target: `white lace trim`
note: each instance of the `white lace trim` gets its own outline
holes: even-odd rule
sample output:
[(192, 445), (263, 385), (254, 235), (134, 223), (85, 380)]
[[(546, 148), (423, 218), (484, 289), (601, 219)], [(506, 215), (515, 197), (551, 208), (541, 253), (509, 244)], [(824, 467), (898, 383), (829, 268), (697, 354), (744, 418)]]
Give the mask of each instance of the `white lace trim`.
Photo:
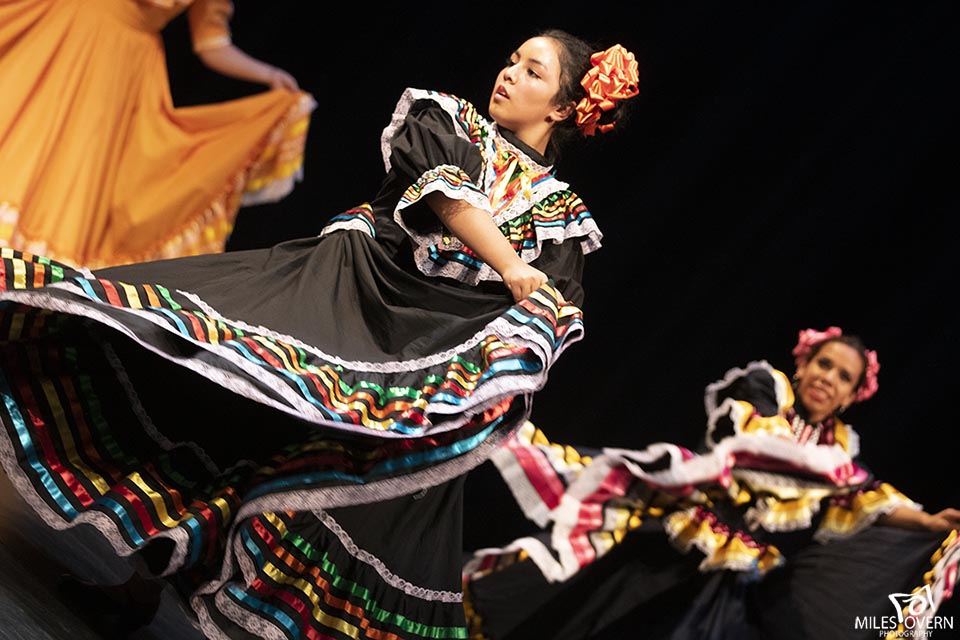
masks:
[[(512, 448), (508, 442), (508, 446), (496, 450), (490, 458), (493, 462), (524, 515), (530, 520), (542, 528), (546, 526), (549, 520), (549, 509), (532, 483), (524, 468), (520, 465)], [(521, 434), (533, 428), (532, 423), (526, 423), (521, 428)], [(524, 439), (529, 442), (529, 435)]]
[[(408, 435), (391, 431), (377, 431), (361, 425), (334, 421), (324, 418), (316, 407), (293, 389), (278, 383), (276, 377), (240, 355), (210, 343), (191, 342), (245, 371), (246, 375), (262, 383), (290, 404), (284, 404), (265, 394), (247, 378), (230, 373), (195, 358), (177, 357), (141, 340), (125, 325), (96, 308), (80, 302), (69, 302), (44, 292), (6, 292), (5, 297), (31, 305), (90, 318), (111, 327), (132, 338), (146, 349), (198, 373), (213, 382), (237, 394), (296, 417), (339, 430), (385, 438), (404, 438)], [(492, 333), (528, 349), (540, 359), (544, 366), (540, 372), (509, 375), (487, 382), (471, 394), (468, 402), (461, 405), (430, 403), (428, 415), (454, 415), (458, 417), (423, 431), (423, 435), (440, 433), (458, 428), (470, 420), (473, 415), (490, 407), (505, 396), (536, 391), (544, 386), (549, 368), (565, 349), (582, 338), (582, 325), (570, 327), (560, 347), (553, 351), (554, 345), (546, 337), (524, 325), (515, 325), (501, 317), (496, 319), (474, 337), (475, 342)], [(122, 312), (132, 314), (180, 337), (165, 321), (151, 312), (122, 308)], [(67, 282), (61, 289), (83, 296), (79, 288)], [(447, 360), (458, 352), (451, 350)]]
[(685, 541), (678, 540), (682, 526), (674, 521), (679, 519), (683, 526), (693, 517), (696, 507), (692, 507), (689, 509), (672, 513), (663, 520), (663, 525), (669, 539), (674, 547), (685, 553), (689, 552), (691, 548), (695, 547), (705, 556), (698, 567), (701, 572), (710, 572), (724, 569), (746, 573), (754, 571), (756, 567), (755, 562), (751, 559), (744, 558), (738, 561), (728, 558), (719, 563), (715, 558), (716, 551), (725, 545), (716, 543), (712, 536), (695, 536)]
[(318, 237), (325, 237), (335, 232), (352, 230), (361, 232), (368, 236), (373, 237), (373, 234), (370, 221), (356, 219), (339, 221), (325, 225)]
[(241, 206), (252, 206), (267, 203), (277, 202), (291, 193), (297, 183), (302, 181), (304, 173), (301, 166), (290, 175), (282, 178), (277, 178), (273, 180), (267, 185), (256, 191), (243, 192), (241, 199)]
[[(474, 286), (481, 281), (502, 281), (501, 276), (488, 264), (477, 259), (481, 266), (477, 270), (454, 260), (438, 265), (430, 255), (431, 246), (443, 251), (455, 251), (464, 249), (464, 243), (453, 234), (447, 235), (439, 230), (426, 233), (420, 233), (406, 225), (401, 212), (415, 202), (405, 203), (401, 201), (396, 206), (393, 216), (394, 220), (407, 234), (415, 244), (414, 257), (418, 270), (428, 276), (452, 278)], [(521, 250), (519, 255), (524, 262), (531, 263), (540, 256), (544, 242), (561, 243), (566, 240), (580, 239), (581, 250), (585, 255), (601, 248), (602, 234), (593, 218), (589, 217), (580, 222), (570, 222), (561, 228), (551, 227), (534, 227), (537, 241), (534, 247)], [(417, 201), (432, 192), (439, 192), (453, 200), (462, 200), (479, 209), (492, 214), (488, 197), (472, 189), (453, 189), (440, 180), (431, 180), (422, 190)], [(492, 218), (498, 225), (522, 215), (542, 199), (538, 198), (520, 210), (511, 209)], [(547, 184), (543, 198), (558, 190), (550, 189)]]
[[(64, 530), (82, 524), (90, 524), (102, 534), (118, 556), (128, 557), (135, 551), (118, 532), (116, 524), (104, 514), (98, 511), (81, 512), (72, 520), (65, 520), (46, 503), (23, 472), (17, 462), (15, 451), (5, 433), (0, 438), (0, 461), (7, 476), (19, 495), (35, 512), (45, 524), (55, 530)], [(0, 418), (0, 425), (5, 429), (10, 427), (4, 418)]]
[(802, 515), (794, 519), (779, 521), (769, 517), (771, 511), (769, 502), (759, 500), (756, 505), (749, 508), (744, 515), (744, 519), (751, 531), (760, 528), (770, 532), (783, 532), (807, 529), (812, 526), (812, 519), (820, 510), (820, 500), (813, 500), (805, 503), (805, 508)]
[(857, 431), (848, 423), (843, 423), (843, 425), (846, 429), (848, 434), (848, 453), (851, 458), (856, 458), (860, 453), (860, 437)]
[[(537, 248), (524, 252), (524, 258), (528, 263), (539, 256), (542, 250), (542, 245), (548, 241), (559, 244), (568, 239), (580, 239), (581, 250), (585, 255), (594, 252), (602, 247), (601, 241), (603, 236), (593, 217), (585, 218), (582, 222), (576, 221), (566, 224), (563, 228), (551, 227), (544, 227), (536, 228), (537, 236)], [(536, 255), (531, 255), (527, 260), (527, 254), (533, 254), (535, 251)]]
[[(430, 405), (430, 413), (438, 415), (461, 414), (461, 419), (446, 424), (444, 428), (434, 428), (424, 432), (431, 433), (441, 432), (456, 428), (468, 421), (475, 413), (485, 410), (500, 400), (503, 396), (539, 390), (544, 386), (548, 371), (559, 356), (572, 344), (583, 338), (583, 325), (569, 328), (559, 349), (541, 332), (529, 329), (526, 325), (516, 325), (502, 316), (495, 319), (466, 342), (439, 354), (396, 364), (407, 364), (401, 371), (413, 371), (449, 361), (453, 356), (474, 347), (491, 334), (516, 342), (520, 346), (528, 349), (538, 357), (544, 365), (540, 374), (525, 373), (516, 376), (512, 375), (486, 382), (483, 386), (474, 390), (468, 403), (461, 405), (438, 403)], [(312, 351), (316, 355), (351, 369), (362, 371), (364, 366), (380, 372), (395, 372), (386, 367), (380, 368), (375, 365), (388, 363), (364, 363), (340, 360), (302, 343), (291, 337), (277, 333), (263, 327), (255, 327), (239, 321), (224, 320), (249, 332), (258, 332)], [(216, 310), (194, 294), (177, 290), (214, 319), (225, 320)], [(366, 433), (371, 431), (365, 427), (356, 427), (342, 423), (331, 423), (341, 429), (351, 429)], [(541, 301), (549, 305), (551, 301), (541, 297)], [(262, 378), (258, 370), (254, 370), (255, 377)], [(376, 432), (390, 437), (392, 432)], [(246, 369), (246, 362), (244, 358), (240, 363)], [(294, 399), (301, 399), (299, 395), (293, 395)], [(535, 292), (534, 297), (541, 296)], [(228, 352), (227, 356), (235, 355)]]
[[(114, 329), (138, 342), (145, 349), (189, 369), (237, 394), (296, 417), (339, 429), (349, 429), (352, 425), (330, 421), (317, 417), (315, 408), (291, 390), (273, 386), (275, 381), (266, 376), (252, 363), (244, 362), (245, 358), (207, 343), (191, 343), (215, 354), (246, 372), (248, 376), (262, 382), (295, 406), (286, 405), (266, 395), (246, 378), (225, 371), (205, 363), (198, 362), (195, 358), (177, 357), (141, 340), (124, 324), (87, 303), (67, 301), (45, 293), (20, 291), (16, 292), (5, 292), (4, 297), (33, 306), (89, 318)], [(131, 314), (181, 338), (184, 337), (151, 312), (122, 308), (122, 312)], [(59, 283), (51, 287), (64, 289), (90, 301), (79, 289), (69, 284)], [(384, 437), (401, 437), (396, 434), (378, 432)], [(373, 435), (373, 430), (359, 431)]]
[[(287, 510), (303, 511), (376, 502), (409, 494), (428, 487), (438, 485), (471, 470), (489, 458), (490, 454), (508, 438), (518, 426), (528, 419), (531, 411), (530, 399), (526, 397), (523, 414), (514, 425), (495, 432), (477, 447), (459, 457), (401, 478), (392, 478), (360, 486), (329, 487), (305, 492), (292, 492), (273, 494), (251, 501), (241, 508), (234, 519), (227, 540), (234, 540), (240, 522), (259, 513)], [(196, 592), (197, 596), (216, 592), (234, 576), (234, 554), (227, 553), (221, 566), (221, 572), (218, 577), (198, 586)], [(202, 601), (196, 597), (191, 601), (202, 608)]]
[(828, 543), (835, 540), (848, 538), (871, 526), (883, 515), (887, 514), (900, 507), (923, 511), (923, 506), (907, 498), (899, 498), (892, 495), (889, 501), (867, 514), (852, 528), (848, 531), (842, 532), (830, 529), (820, 528), (814, 533), (813, 539), (820, 543)]
[[(484, 172), (481, 185), (475, 185), (480, 191), (451, 189), (434, 181), (427, 183), (418, 199), (431, 192), (439, 191), (448, 197), (465, 201), (473, 206), (489, 213), (496, 224), (500, 225), (521, 216), (549, 195), (569, 188), (569, 184), (552, 176), (534, 186), (529, 196), (521, 193), (499, 214), (493, 215), (487, 192), (496, 179), (495, 163), (490, 161), (498, 147), (518, 156), (528, 171), (539, 175), (552, 172), (552, 165), (542, 165), (501, 135), (497, 123), (489, 123), (478, 114), (481, 128), (487, 128), (489, 135), (483, 152)], [(453, 236), (447, 242), (440, 232), (421, 234), (405, 226), (400, 211), (407, 206), (398, 202), (393, 218), (416, 243), (415, 259), (418, 269), (426, 275), (449, 277), (473, 284), (483, 281), (501, 281), (500, 275), (484, 263), (479, 272), (458, 263), (449, 263), (439, 266), (429, 259), (428, 247), (432, 245), (452, 250), (462, 249), (463, 244)], [(471, 142), (458, 117), (459, 103), (454, 98), (423, 90), (408, 88), (403, 93), (396, 106), (389, 125), (383, 131), (381, 137), (381, 150), (386, 171), (391, 169), (390, 161), (392, 139), (402, 124), (413, 102), (420, 99), (434, 100), (453, 121), (458, 137)], [(520, 258), (529, 263), (539, 257), (544, 241), (557, 241), (573, 238), (583, 238), (580, 249), (586, 254), (601, 248), (602, 234), (592, 217), (583, 222), (565, 225), (563, 230), (538, 229), (538, 240), (535, 248), (522, 251)]]
[[(258, 513), (286, 510), (301, 511), (376, 502), (405, 495), (440, 484), (469, 471), (485, 461), (518, 427), (529, 419), (531, 407), (530, 399), (526, 398), (523, 412), (512, 426), (500, 428), (474, 449), (458, 457), (430, 468), (399, 478), (392, 478), (362, 486), (345, 486), (269, 495), (248, 503), (236, 514), (227, 537), (227, 541), (236, 541), (239, 537), (236, 530), (241, 521)], [(83, 512), (70, 522), (60, 519), (36, 493), (32, 485), (19, 470), (8, 437), (0, 439), (0, 459), (8, 476), (18, 491), (50, 528), (61, 530), (85, 523), (90, 524), (98, 530), (120, 556), (129, 556), (136, 551), (125, 543), (113, 521), (100, 512)], [(227, 552), (225, 556), (219, 577), (198, 586), (190, 602), (205, 635), (212, 638), (225, 637), (209, 615), (201, 596), (217, 592), (217, 607), (231, 619), (245, 625), (251, 615), (247, 612), (232, 610), (226, 603), (221, 607), (222, 588), (234, 575), (234, 559), (242, 555)], [(169, 538), (176, 543), (169, 563), (162, 575), (170, 575), (183, 566), (186, 555), (188, 538), (187, 532), (179, 527), (155, 536)], [(231, 542), (225, 542), (225, 549), (231, 549)]]
[(143, 405), (122, 363), (109, 343), (97, 338), (106, 358), (113, 369), (127, 397), (130, 406), (146, 434), (158, 444), (164, 451), (170, 451), (180, 446), (189, 448), (201, 462), (208, 472), (215, 476), (219, 475), (221, 471), (203, 448), (193, 441), (175, 443), (159, 432)]
[[(376, 502), (411, 494), (422, 489), (438, 485), (472, 469), (486, 460), (516, 426), (503, 426), (494, 432), (476, 447), (465, 453), (429, 468), (407, 474), (403, 476), (374, 481), (361, 485), (348, 485), (310, 489), (305, 491), (296, 490), (271, 493), (246, 501), (238, 511), (236, 517), (237, 522), (261, 513), (287, 510), (308, 511)], [(525, 420), (529, 414), (530, 399), (525, 397), (526, 403), (524, 414), (519, 420)]]
[(233, 537), (233, 554), (236, 559), (239, 570), (246, 584), (251, 584), (256, 578), (258, 571), (253, 560), (248, 554), (240, 534)]
[(191, 598), (190, 605), (197, 618), (200, 629), (205, 638), (212, 640), (230, 640), (217, 625), (213, 621), (202, 598), (196, 596)]
[(288, 635), (266, 618), (237, 605), (224, 591), (218, 591), (214, 597), (215, 606), (229, 619), (243, 628), (256, 637), (266, 640), (288, 640)]
[(717, 409), (717, 396), (720, 391), (730, 386), (733, 382), (746, 376), (753, 371), (761, 370), (769, 373), (775, 384), (777, 402), (779, 408), (783, 409), (788, 396), (781, 383), (780, 377), (776, 375), (776, 371), (765, 359), (748, 363), (745, 368), (734, 367), (728, 370), (722, 379), (709, 384), (706, 388), (704, 401), (707, 415), (712, 415)]
[(733, 424), (733, 428), (735, 435), (740, 435), (743, 423), (752, 415), (751, 410), (735, 399), (729, 397), (724, 399), (723, 403), (713, 412), (708, 415), (707, 426), (704, 440), (708, 448), (712, 449), (717, 446), (718, 442), (714, 437), (719, 419), (728, 418)]
[[(413, 103), (418, 100), (425, 99), (433, 100), (446, 112), (454, 124), (458, 136), (469, 142), (469, 137), (463, 126), (459, 117), (460, 101), (448, 95), (442, 95), (438, 92), (412, 88), (407, 88), (402, 94), (392, 114), (391, 121), (381, 134), (381, 150), (386, 171), (390, 171), (391, 142), (396, 132), (402, 125)], [(553, 165), (542, 165), (532, 158), (521, 149), (508, 141), (499, 131), (498, 125), (494, 122), (489, 122), (485, 119), (474, 109), (479, 120), (479, 126), (488, 130), (490, 134), (488, 140), (497, 139), (499, 144), (509, 151), (518, 155), (530, 166), (539, 173), (546, 173), (552, 171)], [(490, 180), (485, 180), (485, 184), (490, 184)]]
[(289, 335), (272, 330), (261, 325), (252, 325), (243, 321), (226, 318), (213, 307), (204, 301), (196, 294), (180, 290), (176, 291), (198, 306), (203, 312), (211, 317), (251, 333), (256, 333), (298, 347), (331, 364), (357, 371), (380, 373), (400, 373), (420, 370), (446, 362), (456, 355), (473, 348), (491, 333), (488, 325), (460, 344), (441, 352), (423, 357), (405, 360), (382, 362), (347, 360), (328, 354), (316, 347), (305, 343)]
[[(132, 546), (120, 532), (117, 524), (104, 513), (94, 510), (80, 512), (71, 520), (65, 520), (47, 504), (45, 500), (39, 495), (31, 482), (23, 473), (16, 462), (15, 454), (8, 437), (0, 437), (0, 460), (8, 477), (18, 493), (48, 526), (56, 530), (63, 530), (86, 524), (94, 527), (104, 538), (119, 557), (130, 557), (140, 548)], [(159, 575), (166, 576), (183, 566), (186, 557), (188, 537), (187, 532), (179, 526), (156, 534), (152, 539), (169, 538), (175, 545), (167, 566)], [(5, 428), (5, 420), (0, 419)]]
[[(822, 445), (815, 447), (808, 447), (779, 436), (763, 433), (750, 433), (731, 436), (723, 439), (708, 452), (683, 461), (679, 448), (672, 444), (656, 443), (639, 452), (619, 449), (604, 449), (605, 454), (621, 458), (634, 475), (659, 485), (674, 485), (695, 484), (715, 477), (728, 467), (727, 458), (742, 453), (762, 455), (787, 461), (793, 466), (805, 469), (814, 473), (830, 476), (839, 468), (849, 465), (852, 461), (839, 445)], [(632, 458), (642, 462), (648, 462), (667, 452), (671, 459), (670, 467), (660, 471), (647, 473), (631, 463)]]
[[(493, 135), (488, 138), (491, 142), (495, 138), (501, 146), (505, 148), (510, 152), (516, 154), (522, 159), (538, 173), (546, 173), (552, 171), (554, 165), (543, 165), (531, 157), (519, 147), (515, 145), (508, 140), (500, 133), (499, 126), (496, 122), (487, 123)], [(565, 189), (568, 185), (565, 183), (561, 182)]]
[[(570, 530), (579, 524), (579, 508), (572, 508), (563, 501), (569, 499), (579, 502), (594, 494), (615, 466), (621, 465), (634, 476), (651, 485), (664, 488), (689, 486), (711, 481), (719, 477), (730, 468), (730, 461), (740, 452), (763, 455), (787, 461), (798, 467), (815, 473), (828, 474), (851, 461), (839, 445), (821, 446), (816, 451), (782, 438), (765, 434), (745, 434), (724, 439), (711, 452), (684, 460), (681, 448), (669, 443), (656, 443), (640, 451), (608, 448), (599, 456), (594, 457), (591, 463), (567, 489), (559, 506), (549, 512), (549, 519), (556, 523), (555, 531), (559, 528)], [(666, 454), (671, 460), (669, 468), (652, 472), (645, 472), (641, 465), (659, 459)]]
[(413, 597), (428, 601), (438, 601), (448, 603), (462, 603), (463, 596), (462, 592), (453, 592), (445, 590), (435, 590), (415, 585), (392, 572), (379, 558), (358, 546), (349, 535), (329, 513), (319, 509), (312, 512), (340, 541), (349, 554), (359, 561), (372, 567), (387, 584)]
[[(451, 277), (475, 285), (481, 280), (500, 281), (500, 276), (484, 262), (479, 271), (470, 269), (462, 264), (451, 262), (444, 265), (438, 265), (430, 259), (429, 248), (432, 244), (443, 250), (459, 250), (465, 246), (454, 234), (446, 235), (439, 230), (424, 234), (408, 226), (402, 217), (402, 211), (411, 205), (422, 200), (428, 194), (438, 192), (453, 200), (461, 200), (472, 206), (491, 214), (489, 201), (484, 194), (469, 187), (457, 189), (451, 187), (441, 180), (433, 180), (425, 184), (416, 201), (405, 203), (401, 200), (397, 203), (393, 215), (393, 219), (413, 241), (415, 246), (414, 253), (415, 263), (419, 271), (427, 275)], [(463, 273), (473, 277), (469, 279), (462, 278)]]
[[(836, 485), (823, 481), (807, 480), (787, 475), (770, 472), (735, 468), (731, 471), (737, 479), (745, 482), (755, 489), (766, 492), (775, 492), (781, 488), (800, 490), (836, 490)], [(796, 446), (808, 446), (799, 444)]]
[(490, 555), (505, 555), (522, 551), (527, 553), (529, 558), (533, 562), (548, 581), (553, 583), (562, 582), (574, 575), (579, 567), (573, 567), (565, 566), (555, 558), (548, 546), (539, 539), (532, 537), (523, 537), (515, 540), (503, 548), (484, 548), (476, 550), (473, 555), (464, 565), (463, 574), (469, 577), (478, 577), (478, 573), (481, 562)]
[[(386, 173), (391, 170), (390, 158), (392, 151), (392, 140), (397, 131), (403, 123), (413, 103), (420, 99), (429, 99), (437, 102), (452, 119), (458, 136), (469, 142), (468, 134), (463, 129), (457, 115), (459, 109), (457, 101), (449, 96), (445, 96), (435, 92), (412, 88), (407, 88), (401, 95), (392, 115), (390, 123), (384, 129), (381, 135), (381, 150)], [(481, 119), (482, 125), (487, 123)]]

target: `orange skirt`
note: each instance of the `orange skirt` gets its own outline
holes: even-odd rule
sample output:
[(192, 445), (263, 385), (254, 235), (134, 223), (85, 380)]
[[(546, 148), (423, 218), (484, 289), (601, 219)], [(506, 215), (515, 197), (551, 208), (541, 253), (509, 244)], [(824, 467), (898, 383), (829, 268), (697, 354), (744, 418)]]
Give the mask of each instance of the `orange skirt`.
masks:
[(188, 255), (223, 251), (240, 206), (277, 200), (288, 194), (302, 174), (303, 155), (310, 114), (317, 104), (308, 93), (277, 90), (215, 104), (174, 108), (170, 90), (161, 34), (135, 23), (139, 6), (130, 0), (110, 3), (79, 0), (0, 0), (0, 231), (0, 245), (46, 256), (74, 266), (94, 268)]

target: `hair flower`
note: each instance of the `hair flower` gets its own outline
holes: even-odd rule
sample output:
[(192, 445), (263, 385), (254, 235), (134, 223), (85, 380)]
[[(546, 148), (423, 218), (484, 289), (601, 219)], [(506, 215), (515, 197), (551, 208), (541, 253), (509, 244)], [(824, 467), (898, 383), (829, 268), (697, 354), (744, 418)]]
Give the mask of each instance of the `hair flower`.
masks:
[(828, 339), (838, 337), (842, 335), (842, 330), (838, 327), (832, 326), (823, 331), (808, 328), (799, 332), (798, 341), (797, 345), (793, 348), (792, 353), (795, 357), (795, 363), (798, 367), (806, 363), (810, 352), (813, 346), (820, 344)]
[(593, 136), (598, 129), (602, 134), (613, 128), (615, 123), (598, 124), (603, 113), (613, 108), (618, 101), (638, 95), (639, 70), (635, 56), (621, 45), (616, 44), (605, 50), (591, 55), (591, 68), (580, 81), (587, 94), (576, 106), (577, 117), (576, 122), (586, 136)]

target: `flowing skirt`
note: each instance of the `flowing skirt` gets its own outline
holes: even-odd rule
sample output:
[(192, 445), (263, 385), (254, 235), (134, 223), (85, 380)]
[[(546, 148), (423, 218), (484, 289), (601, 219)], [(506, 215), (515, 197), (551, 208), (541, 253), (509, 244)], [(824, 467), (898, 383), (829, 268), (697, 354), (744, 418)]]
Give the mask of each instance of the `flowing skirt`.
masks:
[(462, 289), (409, 274), (395, 265), (377, 242), (360, 231), (340, 231), (318, 238), (291, 241), (269, 249), (198, 256), (109, 268), (93, 273), (8, 249), (0, 249), (0, 459), (14, 486), (52, 528), (88, 523), (100, 530), (119, 555), (138, 554), (157, 575), (167, 576), (188, 600), (207, 634), (233, 637), (466, 638), (461, 585), (461, 476), (481, 463), (526, 420), (556, 358), (582, 335), (581, 312), (546, 285), (516, 305), (509, 297)]
[(66, 264), (95, 268), (156, 259), (223, 251), (240, 205), (276, 200), (287, 194), (301, 175), (306, 132), (314, 101), (307, 93), (276, 90), (215, 104), (175, 108), (171, 97), (162, 38), (146, 21), (139, 4), (130, 0), (7, 0), (0, 3), (0, 71), (3, 99), (0, 103), (0, 246), (42, 255)]
[[(498, 640), (635, 638), (689, 640), (953, 637), (956, 622), (950, 610), (960, 559), (960, 536), (956, 530), (948, 533), (906, 531), (876, 524), (821, 542), (812, 523), (763, 532), (738, 527), (733, 501), (742, 500), (747, 485), (732, 483), (731, 478), (747, 479), (745, 464), (803, 475), (809, 486), (815, 472), (833, 468), (832, 450), (816, 451), (775, 436), (730, 438), (709, 454), (696, 454), (662, 442), (643, 450), (582, 450), (549, 442), (541, 432), (528, 423), (491, 457), (497, 469), (484, 465), (482, 489), (474, 490), (467, 511), (519, 512), (529, 520), (516, 519), (506, 545), (479, 547), (464, 567), (464, 598), (471, 638)], [(690, 517), (699, 512), (688, 505), (706, 505), (726, 518)]]

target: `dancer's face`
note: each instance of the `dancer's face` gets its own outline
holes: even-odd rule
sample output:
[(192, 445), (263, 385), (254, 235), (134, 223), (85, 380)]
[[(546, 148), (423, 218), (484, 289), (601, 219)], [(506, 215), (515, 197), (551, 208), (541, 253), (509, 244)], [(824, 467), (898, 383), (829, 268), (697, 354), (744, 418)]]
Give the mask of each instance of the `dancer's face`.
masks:
[(490, 98), (488, 109), (490, 115), (499, 125), (519, 134), (524, 130), (546, 122), (551, 123), (564, 119), (570, 112), (570, 107), (558, 105), (554, 101), (560, 87), (561, 67), (557, 42), (548, 37), (535, 37), (526, 41), (510, 55), (506, 65), (498, 76)]
[(806, 363), (797, 369), (798, 380), (797, 397), (807, 410), (811, 421), (818, 422), (834, 414), (839, 409), (850, 405), (856, 397), (857, 385), (863, 372), (863, 364), (861, 356), (852, 346), (836, 341), (832, 341), (823, 345), (817, 353)]

